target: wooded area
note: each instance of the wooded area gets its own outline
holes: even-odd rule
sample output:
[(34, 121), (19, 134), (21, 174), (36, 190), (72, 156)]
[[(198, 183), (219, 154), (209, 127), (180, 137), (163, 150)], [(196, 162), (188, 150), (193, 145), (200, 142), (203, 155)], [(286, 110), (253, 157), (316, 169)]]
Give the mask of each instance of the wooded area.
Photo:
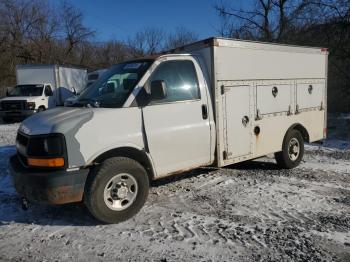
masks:
[[(0, 96), (4, 94), (6, 87), (15, 85), (15, 65), (29, 63), (47, 64), (52, 63), (81, 65), (91, 70), (99, 68), (104, 68), (129, 58), (153, 54), (161, 51), (180, 46), (198, 39), (198, 35), (182, 26), (168, 31), (156, 28), (144, 28), (133, 34), (126, 40), (112, 40), (104, 42), (96, 41), (95, 32), (83, 24), (83, 13), (68, 2), (63, 2), (54, 7), (45, 0), (0, 0)], [(218, 2), (214, 7), (221, 18), (221, 23), (218, 27), (218, 35), (229, 37), (262, 41), (312, 46), (320, 46), (329, 48), (329, 78), (328, 95), (329, 111), (350, 112), (350, 0), (252, 0), (253, 4), (250, 8), (244, 10), (234, 9), (233, 0)]]

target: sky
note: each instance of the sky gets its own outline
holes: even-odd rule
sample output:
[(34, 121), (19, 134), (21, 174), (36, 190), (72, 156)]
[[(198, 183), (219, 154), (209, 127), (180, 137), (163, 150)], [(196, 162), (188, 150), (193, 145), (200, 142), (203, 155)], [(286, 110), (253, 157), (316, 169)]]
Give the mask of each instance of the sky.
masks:
[[(221, 0), (131, 0), (70, 0), (69, 2), (81, 10), (84, 15), (84, 21), (86, 25), (96, 31), (96, 37), (98, 41), (104, 41), (112, 39), (116, 39), (125, 40), (139, 30), (145, 27), (155, 27), (163, 29), (165, 32), (169, 32), (178, 26), (183, 26), (196, 33), (200, 39), (218, 35), (217, 30), (220, 24), (219, 16), (213, 6)], [(231, 2), (236, 2), (236, 5), (240, 6), (244, 5), (247, 0), (231, 0)]]

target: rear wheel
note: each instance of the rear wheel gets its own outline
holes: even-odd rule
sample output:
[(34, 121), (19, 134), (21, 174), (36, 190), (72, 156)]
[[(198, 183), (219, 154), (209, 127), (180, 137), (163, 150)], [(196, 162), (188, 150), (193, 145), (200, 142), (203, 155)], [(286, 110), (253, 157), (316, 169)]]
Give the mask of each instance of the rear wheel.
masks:
[(94, 169), (92, 171), (88, 179), (85, 191), (84, 202), (93, 216), (100, 221), (108, 223), (118, 223), (128, 219), (135, 215), (142, 207), (147, 199), (149, 188), (149, 182), (146, 170), (137, 162), (131, 159), (123, 157), (115, 157), (106, 160), (101, 165)]
[(275, 158), (278, 165), (279, 166), (283, 168), (290, 169), (295, 167), (299, 165), (303, 157), (304, 151), (304, 142), (303, 138), (301, 134), (298, 130), (290, 130), (286, 135), (283, 142), (282, 151), (280, 152), (275, 153)]

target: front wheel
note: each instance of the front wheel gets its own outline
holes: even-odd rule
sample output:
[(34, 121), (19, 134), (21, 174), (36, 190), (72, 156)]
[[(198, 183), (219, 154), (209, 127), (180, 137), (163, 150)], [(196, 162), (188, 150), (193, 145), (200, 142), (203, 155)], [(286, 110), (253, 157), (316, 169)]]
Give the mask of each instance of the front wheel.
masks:
[(149, 188), (149, 182), (146, 170), (137, 162), (131, 159), (123, 157), (114, 157), (104, 161), (101, 165), (92, 170), (91, 174), (89, 174), (85, 191), (84, 201), (89, 210), (94, 217), (99, 220), (106, 223), (118, 223), (127, 220), (136, 214), (142, 207), (147, 199)]
[(280, 152), (275, 153), (275, 158), (278, 165), (279, 166), (286, 169), (290, 169), (295, 167), (299, 165), (303, 157), (304, 151), (304, 142), (303, 138), (301, 134), (298, 130), (290, 130), (286, 135), (283, 142), (282, 151)]
[(37, 113), (41, 112), (46, 110), (47, 109), (43, 106), (41, 106), (37, 109)]

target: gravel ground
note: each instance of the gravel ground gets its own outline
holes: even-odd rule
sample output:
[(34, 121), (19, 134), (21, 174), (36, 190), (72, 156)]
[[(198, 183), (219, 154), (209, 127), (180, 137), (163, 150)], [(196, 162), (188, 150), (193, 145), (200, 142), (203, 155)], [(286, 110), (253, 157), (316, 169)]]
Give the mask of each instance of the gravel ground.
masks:
[[(83, 205), (47, 206), (33, 203), (28, 211), (21, 210), (18, 198), (11, 184), (7, 162), (8, 156), (14, 153), (14, 139), (18, 124), (0, 125), (0, 261), (103, 261), (141, 261), (254, 261), (350, 261), (350, 137), (350, 125), (344, 124), (349, 132), (343, 132), (339, 139), (333, 134), (322, 144), (307, 145), (303, 164), (292, 170), (278, 170), (271, 156), (219, 169), (204, 168), (153, 183), (147, 203), (137, 216), (123, 223), (115, 225), (101, 225), (90, 216)], [(350, 115), (339, 115), (337, 120), (347, 123)]]

